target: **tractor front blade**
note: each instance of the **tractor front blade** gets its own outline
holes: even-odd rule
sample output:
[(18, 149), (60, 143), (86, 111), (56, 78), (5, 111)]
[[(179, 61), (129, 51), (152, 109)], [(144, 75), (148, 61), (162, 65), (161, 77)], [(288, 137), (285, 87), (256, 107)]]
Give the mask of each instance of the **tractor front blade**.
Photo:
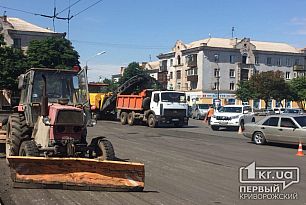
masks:
[(123, 191), (142, 191), (144, 187), (144, 179), (145, 175), (144, 168), (144, 164), (127, 162), (113, 161), (100, 161), (95, 159), (77, 158), (56, 158), (32, 157), (10, 156), (8, 159), (10, 166), (12, 179), (16, 188), (53, 188), (66, 189), (89, 190)]

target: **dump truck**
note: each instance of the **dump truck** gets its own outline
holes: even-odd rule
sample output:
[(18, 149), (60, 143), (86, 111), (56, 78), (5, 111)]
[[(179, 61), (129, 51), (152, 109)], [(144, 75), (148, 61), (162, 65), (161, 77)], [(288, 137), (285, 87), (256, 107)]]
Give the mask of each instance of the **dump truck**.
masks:
[(144, 187), (144, 165), (140, 163), (136, 163), (117, 161), (112, 143), (104, 137), (100, 136), (93, 138), (89, 144), (87, 141), (87, 127), (88, 123), (91, 119), (89, 102), (87, 77), (85, 70), (65, 70), (38, 68), (32, 68), (25, 73), (19, 76), (19, 82), (18, 87), (21, 91), (20, 103), (16, 108), (14, 113), (10, 115), (6, 127), (6, 159), (10, 167), (12, 179), (14, 183), (14, 187), (35, 188), (51, 188), (74, 189), (97, 190), (128, 191), (141, 191)]
[(186, 102), (186, 96), (184, 92), (170, 91), (157, 91), (146, 89), (137, 94), (124, 95), (117, 95), (117, 112), (119, 116), (121, 124), (125, 124), (134, 125), (136, 121), (141, 121), (146, 123), (150, 127), (155, 127), (159, 125), (166, 124), (173, 124), (177, 127), (181, 127), (188, 124), (188, 106)]
[(89, 82), (91, 83), (88, 83), (89, 96), (91, 109), (94, 115), (95, 119), (99, 120), (102, 119), (114, 119), (115, 115), (115, 112), (103, 112), (102, 109), (103, 105), (110, 96), (112, 96), (112, 92), (108, 92), (107, 88), (109, 87), (109, 84), (101, 83)]

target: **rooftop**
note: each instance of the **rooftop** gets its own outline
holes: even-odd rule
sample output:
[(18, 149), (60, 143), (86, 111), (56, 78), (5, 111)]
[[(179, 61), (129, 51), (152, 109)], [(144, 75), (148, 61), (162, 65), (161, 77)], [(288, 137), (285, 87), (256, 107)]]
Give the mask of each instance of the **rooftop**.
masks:
[[(285, 43), (267, 42), (259, 41), (255, 41), (251, 40), (250, 43), (252, 43), (256, 48), (256, 50), (265, 51), (283, 52), (294, 53), (301, 53), (300, 50), (290, 45)], [(236, 43), (236, 39), (224, 38), (208, 38), (204, 39), (192, 42), (186, 45), (188, 49), (198, 47), (205, 45), (206, 45), (210, 47), (229, 48), (233, 48)], [(237, 39), (237, 43), (238, 43), (243, 39)]]
[[(23, 20), (18, 18), (11, 17), (7, 17), (7, 21), (10, 25), (12, 30), (25, 31), (36, 32), (51, 33), (55, 33), (54, 31), (44, 28), (38, 26)], [(2, 19), (5, 17), (1, 17)]]

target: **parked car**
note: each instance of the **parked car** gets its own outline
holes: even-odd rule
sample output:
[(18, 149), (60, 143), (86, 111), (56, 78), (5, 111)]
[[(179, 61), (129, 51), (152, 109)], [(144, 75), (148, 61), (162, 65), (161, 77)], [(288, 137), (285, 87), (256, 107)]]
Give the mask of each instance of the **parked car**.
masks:
[(271, 115), (275, 114), (274, 110), (270, 109), (263, 109), (255, 111), (255, 115), (260, 116), (264, 116)]
[(306, 143), (306, 116), (297, 114), (288, 114), (286, 115), (274, 115), (268, 116), (256, 123), (245, 124), (245, 128), (243, 132), (244, 136), (251, 139), (254, 143), (260, 145), (265, 144), (269, 142), (275, 142), (293, 144), (297, 144), (301, 141), (302, 143)]
[(292, 109), (286, 108), (288, 109), (284, 109), (286, 110), (282, 113), (285, 114), (299, 114), (303, 115), (304, 114), (304, 110), (302, 109), (297, 108), (299, 109)]
[(274, 113), (277, 114), (282, 114), (285, 110), (285, 108), (275, 107), (274, 109)]
[(195, 119), (199, 119), (197, 120), (204, 119), (207, 114), (208, 110), (211, 105), (212, 104), (195, 104), (192, 108), (192, 118)]
[(217, 112), (212, 116), (211, 121), (211, 128), (214, 130), (219, 130), (220, 127), (233, 128), (237, 128), (238, 130), (239, 126), (241, 126), (243, 130), (245, 122), (246, 123), (255, 122), (255, 117), (250, 106), (240, 105), (225, 105)]

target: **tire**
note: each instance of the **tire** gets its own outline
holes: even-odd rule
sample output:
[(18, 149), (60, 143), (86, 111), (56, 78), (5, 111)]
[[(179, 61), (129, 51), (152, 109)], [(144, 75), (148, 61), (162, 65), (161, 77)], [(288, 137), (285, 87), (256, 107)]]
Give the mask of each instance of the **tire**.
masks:
[(98, 142), (98, 152), (97, 154), (100, 159), (105, 160), (114, 160), (116, 159), (114, 149), (110, 141), (106, 140), (107, 139), (103, 139)]
[(127, 118), (128, 114), (125, 112), (121, 112), (120, 117), (120, 121), (122, 125), (125, 125), (127, 122)]
[[(242, 131), (244, 131), (245, 127), (244, 126), (244, 120), (241, 120), (240, 125)], [(238, 128), (239, 130), (239, 127)]]
[(200, 114), (198, 114), (196, 118), (198, 120), (200, 120)]
[(179, 122), (178, 123), (174, 123), (174, 126), (177, 128), (182, 128), (183, 127), (183, 123)]
[(29, 140), (31, 137), (31, 129), (26, 125), (26, 121), (24, 115), (22, 114), (17, 113), (13, 113), (9, 118), (8, 122), (7, 133), (7, 137), (9, 140), (9, 144), (6, 146), (9, 150), (6, 151), (7, 156), (18, 156), (19, 154), (19, 150), (21, 143), (25, 140)]
[(266, 140), (264, 135), (263, 133), (258, 131), (259, 132), (255, 132), (253, 135), (253, 142), (258, 145), (262, 145), (266, 144)]
[(127, 119), (127, 123), (131, 126), (135, 125), (134, 124), (135, 118), (134, 119), (134, 115), (131, 111), (128, 115)]
[(20, 146), (19, 152), (19, 156), (39, 156), (39, 151), (34, 141), (32, 140), (25, 140), (27, 141), (23, 141)]
[(214, 131), (218, 131), (219, 130), (219, 126), (211, 125), (212, 130)]
[(150, 114), (148, 118), (147, 123), (150, 128), (152, 128), (156, 127), (156, 123), (157, 125), (156, 120), (154, 114)]

